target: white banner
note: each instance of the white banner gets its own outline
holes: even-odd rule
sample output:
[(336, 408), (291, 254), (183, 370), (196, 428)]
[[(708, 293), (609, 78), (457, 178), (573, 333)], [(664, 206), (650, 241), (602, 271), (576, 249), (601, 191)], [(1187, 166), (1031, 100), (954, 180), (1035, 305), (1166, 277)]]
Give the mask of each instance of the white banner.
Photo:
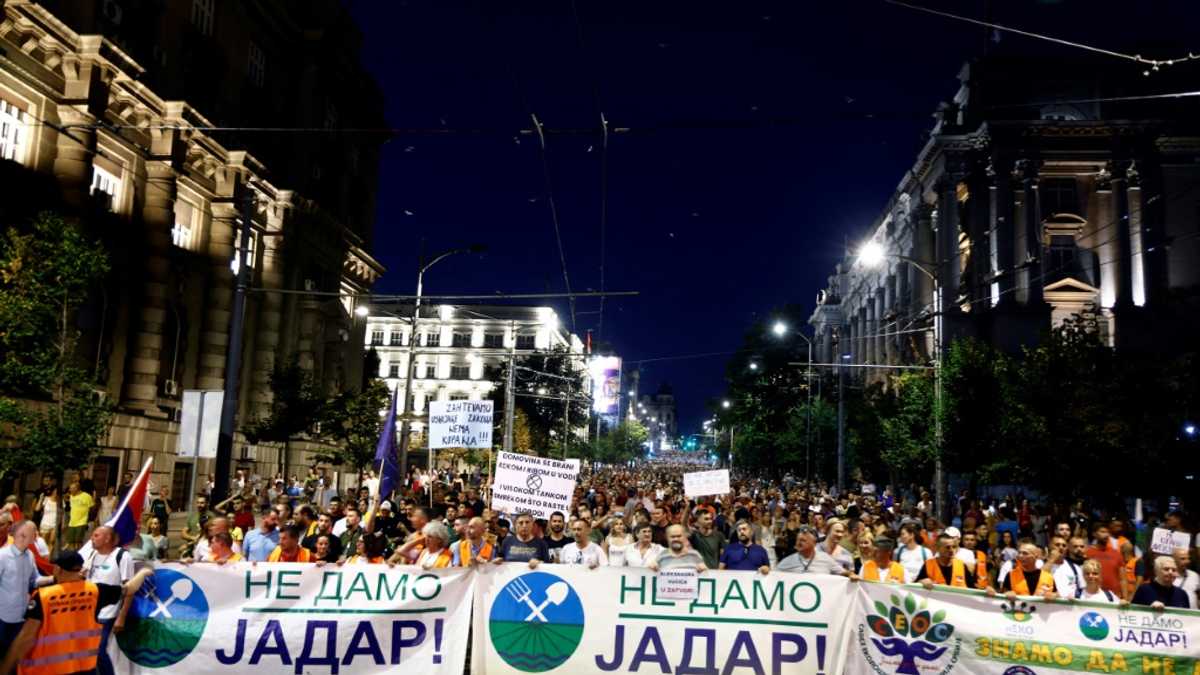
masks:
[(721, 469), (711, 471), (693, 472), (683, 474), (684, 494), (688, 497), (696, 497), (712, 495), (724, 495), (730, 493), (729, 469)]
[(463, 672), (474, 577), (468, 569), (429, 570), (381, 565), (316, 566), (311, 564), (264, 564), (236, 563), (223, 566), (204, 564), (159, 566), (136, 595), (124, 631), (115, 636), (121, 652), (116, 664), (117, 672), (237, 673), (241, 672), (348, 673), (439, 673), (459, 675)]
[(542, 565), (532, 572), (526, 565), (509, 564), (481, 569), (476, 584), (472, 673), (478, 675), (554, 672), (561, 673), (637, 672), (756, 673), (841, 673), (844, 650), (841, 643), (855, 587), (843, 577), (743, 572), (706, 572), (699, 577), (699, 597), (693, 602), (670, 602), (658, 596), (656, 575), (646, 569)]
[(492, 447), (493, 417), (494, 401), (478, 401), (461, 400), (457, 401), (429, 401), (429, 447), (435, 449), (464, 447), (462, 448), (488, 449)]
[(553, 512), (560, 511), (566, 515), (570, 512), (577, 478), (580, 468), (580, 459), (558, 460), (501, 451), (498, 455), (495, 471), (491, 505), (492, 509), (506, 514), (531, 513), (537, 518), (548, 519)]
[(1200, 674), (1200, 613), (1181, 610), (1154, 611), (1144, 607), (1120, 607), (1114, 604), (1038, 600), (1021, 597), (1011, 604), (1002, 597), (988, 598), (980, 591), (925, 591), (921, 587), (862, 582), (854, 621), (849, 627), (847, 673), (879, 673), (913, 675), (920, 673), (955, 673), (1021, 675), (1076, 672), (1107, 673)]
[(1172, 555), (1176, 548), (1190, 549), (1190, 535), (1186, 532), (1174, 532), (1165, 528), (1156, 528), (1152, 531), (1151, 550), (1155, 553), (1163, 555)]
[(185, 390), (182, 394), (180, 423), (177, 446), (177, 455), (183, 457), (216, 458), (223, 394), (222, 390)]

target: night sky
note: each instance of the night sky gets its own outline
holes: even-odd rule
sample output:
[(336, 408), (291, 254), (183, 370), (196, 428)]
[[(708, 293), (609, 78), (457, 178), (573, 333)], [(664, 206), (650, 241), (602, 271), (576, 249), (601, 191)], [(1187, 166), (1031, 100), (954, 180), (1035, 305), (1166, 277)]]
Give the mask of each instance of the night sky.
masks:
[[(808, 312), (845, 245), (865, 234), (920, 149), (937, 103), (955, 95), (960, 65), (989, 46), (987, 30), (875, 1), (700, 2), (600, 0), (515, 1), (395, 0), (353, 3), (352, 10), (364, 34), (363, 59), (383, 89), (390, 126), (439, 131), (395, 136), (384, 146), (373, 254), (389, 269), (376, 292), (412, 293), (420, 240), (430, 252), (478, 243), (488, 246), (487, 254), (447, 259), (426, 275), (425, 293), (563, 292), (564, 282), (536, 136), (522, 134), (534, 112), (549, 131), (547, 158), (572, 290), (600, 289), (601, 152), (598, 113), (629, 132), (609, 135), (606, 287), (640, 291), (639, 297), (607, 300), (602, 334), (627, 361), (736, 350), (747, 327), (787, 302), (799, 303)], [(989, 14), (996, 21), (1104, 46), (1162, 35), (1166, 28), (1197, 25), (1172, 14), (1188, 3), (1012, 1)], [(725, 356), (652, 361), (643, 365), (643, 394), (669, 381), (678, 399), (681, 433), (697, 431), (708, 401), (722, 393)], [(597, 299), (579, 300), (576, 334), (598, 329)], [(986, 1), (918, 3), (983, 19)], [(1005, 45), (1054, 52), (1025, 38), (1005, 35)], [(569, 324), (567, 301), (552, 302)], [(1114, 58), (1114, 68), (1137, 68)]]

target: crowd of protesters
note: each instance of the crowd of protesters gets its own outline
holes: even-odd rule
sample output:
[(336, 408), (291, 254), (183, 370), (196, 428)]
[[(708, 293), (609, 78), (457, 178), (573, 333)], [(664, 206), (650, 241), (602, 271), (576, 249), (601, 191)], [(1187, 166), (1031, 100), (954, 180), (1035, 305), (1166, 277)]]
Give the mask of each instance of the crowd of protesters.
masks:
[(1200, 574), (1195, 570), (1200, 537), (1188, 534), (1188, 545), (1156, 556), (1147, 541), (1154, 526), (1178, 533), (1192, 532), (1178, 508), (1134, 522), (1125, 511), (1090, 507), (1081, 500), (1069, 505), (1037, 504), (1020, 497), (978, 499), (964, 491), (954, 501), (947, 523), (938, 519), (930, 493), (915, 487), (877, 490), (872, 484), (839, 495), (821, 483), (734, 475), (729, 494), (689, 498), (683, 493), (682, 473), (697, 469), (692, 465), (645, 464), (587, 471), (580, 477), (571, 509), (544, 517), (495, 511), (487, 505), (486, 480), (480, 471), (436, 474), (414, 471), (393, 495), (379, 495), (380, 479), (366, 471), (353, 489), (338, 491), (331, 472), (314, 466), (305, 477), (262, 479), (240, 469), (232, 480), (228, 499), (211, 504), (212, 477), (199, 487), (191, 508), (176, 517), (183, 522), (176, 546), (169, 540), (170, 496), (166, 488), (152, 488), (138, 538), (122, 548), (104, 522), (128, 492), (132, 475), (97, 501), (78, 478), (68, 482), (65, 496), (48, 480), (24, 511), (13, 496), (0, 511), (0, 653), (29, 646), (21, 628), (38, 615), (37, 601), (27, 602), (30, 591), (61, 579), (84, 579), (106, 588), (104, 610), (97, 615), (104, 639), (123, 622), (122, 591), (136, 586), (142, 561), (177, 560), (186, 564), (275, 563), (418, 565), (426, 569), (503, 563), (638, 567), (654, 570), (687, 567), (706, 573), (718, 570), (841, 575), (854, 580), (974, 588), (992, 594), (1193, 609), (1200, 605)]

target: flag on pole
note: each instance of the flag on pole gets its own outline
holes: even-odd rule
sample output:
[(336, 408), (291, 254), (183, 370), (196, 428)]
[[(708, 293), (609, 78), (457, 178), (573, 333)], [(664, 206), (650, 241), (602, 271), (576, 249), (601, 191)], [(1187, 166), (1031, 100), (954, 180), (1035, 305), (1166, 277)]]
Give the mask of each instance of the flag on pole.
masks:
[(150, 472), (153, 459), (149, 458), (146, 462), (113, 516), (104, 525), (112, 527), (118, 536), (119, 546), (125, 546), (134, 540), (138, 536), (142, 515), (146, 505)]
[(389, 411), (378, 443), (375, 458), (375, 463), (378, 467), (379, 475), (379, 495), (381, 500), (385, 500), (390, 497), (400, 479), (396, 453), (396, 409), (398, 386), (392, 393)]

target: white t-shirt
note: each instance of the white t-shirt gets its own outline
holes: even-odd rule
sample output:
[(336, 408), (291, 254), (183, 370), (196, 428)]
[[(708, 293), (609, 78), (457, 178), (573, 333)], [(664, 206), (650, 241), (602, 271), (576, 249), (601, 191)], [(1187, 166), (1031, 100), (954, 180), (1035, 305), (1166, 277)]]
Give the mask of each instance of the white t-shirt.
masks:
[(955, 553), (955, 557), (962, 561), (967, 567), (967, 569), (973, 573), (975, 572), (977, 563), (975, 551), (960, 547)]
[(1116, 595), (1101, 588), (1097, 593), (1093, 594), (1088, 593), (1085, 587), (1070, 596), (1063, 597), (1074, 597), (1080, 600), (1092, 602), (1116, 604), (1118, 600)]
[[(132, 554), (119, 548), (115, 548), (109, 554), (99, 554), (93, 549), (88, 551), (84, 558), (83, 572), (85, 579), (92, 582), (119, 586), (130, 580), (134, 574), (134, 563)], [(120, 607), (119, 603), (103, 607), (98, 614), (99, 621), (115, 619)]]
[(560, 548), (558, 563), (562, 564), (592, 566), (597, 565), (606, 566), (609, 560), (601, 547), (593, 542), (589, 542), (587, 546), (582, 549), (573, 541)]
[(914, 583), (926, 561), (935, 556), (930, 550), (920, 545), (914, 549), (910, 549), (906, 546), (902, 546), (899, 550), (897, 560), (905, 570), (905, 583)]
[(1197, 591), (1200, 587), (1200, 574), (1190, 570), (1183, 570), (1181, 574), (1175, 580), (1174, 585), (1184, 590), (1187, 596), (1190, 609), (1198, 609)]
[(1074, 597), (1077, 589), (1086, 588), (1082, 566), (1065, 559), (1054, 571), (1053, 576), (1057, 592), (1061, 597), (1068, 598)]
[(652, 542), (644, 553), (638, 548), (637, 544), (632, 544), (625, 548), (624, 555), (624, 562), (625, 566), (632, 567), (645, 568), (649, 562), (656, 561), (661, 553), (664, 549), (661, 545)]
[[(192, 560), (202, 561), (207, 560), (208, 556), (211, 551), (210, 545), (208, 537), (200, 537), (195, 544), (192, 556)], [(240, 542), (234, 540), (231, 549), (235, 553), (242, 553), (242, 548)]]

